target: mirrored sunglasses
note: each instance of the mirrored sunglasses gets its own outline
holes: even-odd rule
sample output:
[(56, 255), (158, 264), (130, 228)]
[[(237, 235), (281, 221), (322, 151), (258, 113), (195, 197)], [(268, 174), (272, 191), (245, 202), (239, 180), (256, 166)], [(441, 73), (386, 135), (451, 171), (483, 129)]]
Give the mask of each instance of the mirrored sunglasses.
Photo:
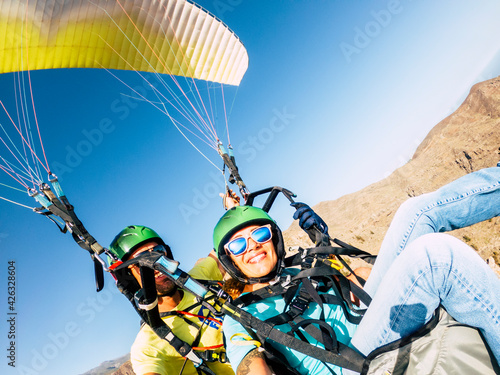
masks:
[(224, 247), (226, 250), (228, 252), (235, 256), (243, 255), (248, 249), (248, 238), (252, 238), (253, 241), (260, 244), (268, 242), (272, 237), (271, 225), (268, 224), (263, 226), (256, 228), (246, 237), (239, 237), (232, 240), (227, 243)]

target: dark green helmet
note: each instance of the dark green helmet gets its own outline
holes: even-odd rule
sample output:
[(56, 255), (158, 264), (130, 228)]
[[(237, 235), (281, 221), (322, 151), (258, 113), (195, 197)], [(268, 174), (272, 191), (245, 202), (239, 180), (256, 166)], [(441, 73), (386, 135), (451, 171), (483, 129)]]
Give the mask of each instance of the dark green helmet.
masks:
[(129, 257), (131, 253), (144, 244), (153, 241), (160, 245), (164, 246), (167, 252), (167, 258), (173, 259), (172, 253), (169, 246), (165, 244), (159, 235), (153, 229), (143, 226), (135, 225), (131, 225), (122, 230), (113, 240), (110, 245), (109, 251), (119, 259), (123, 261)]
[[(270, 281), (281, 273), (285, 254), (281, 231), (269, 214), (261, 209), (253, 206), (236, 206), (226, 212), (221, 218), (215, 227), (213, 235), (214, 248), (218, 258), (225, 270), (235, 279), (246, 284), (251, 284)], [(259, 278), (248, 278), (235, 266), (230, 257), (225, 251), (224, 246), (236, 232), (246, 227), (253, 225), (264, 225), (271, 224), (273, 235), (273, 242), (278, 258), (278, 262), (275, 269), (269, 275)]]

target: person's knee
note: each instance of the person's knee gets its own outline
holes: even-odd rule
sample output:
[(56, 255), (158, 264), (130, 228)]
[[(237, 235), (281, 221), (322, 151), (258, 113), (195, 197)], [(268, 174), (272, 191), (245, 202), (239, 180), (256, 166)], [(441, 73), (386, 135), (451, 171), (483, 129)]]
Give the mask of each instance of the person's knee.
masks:
[(430, 233), (421, 236), (413, 241), (409, 246), (407, 250), (412, 253), (413, 259), (416, 261), (421, 258), (428, 258), (432, 259), (435, 255), (446, 251), (450, 249), (450, 244), (449, 246), (451, 236), (441, 233)]
[(400, 223), (407, 222), (412, 226), (421, 225), (429, 226), (433, 228), (435, 227), (435, 223), (431, 215), (428, 214), (432, 212), (432, 208), (435, 204), (435, 200), (431, 192), (430, 193), (410, 198), (401, 204), (394, 219), (399, 221)]
[(458, 256), (460, 258), (475, 252), (468, 245), (456, 238), (448, 234), (442, 233), (430, 233), (422, 236), (415, 240), (411, 245), (413, 256), (416, 261), (419, 257), (424, 257), (432, 261), (442, 261), (447, 262)]
[(419, 195), (421, 196), (412, 197), (408, 199), (399, 206), (398, 212), (411, 213), (416, 214), (422, 211), (426, 206), (426, 200), (427, 202), (425, 195)]
[(452, 236), (448, 234), (444, 233), (430, 233), (423, 235), (414, 241), (415, 246), (417, 247), (431, 249), (438, 249), (453, 248), (457, 246), (465, 245), (463, 242)]

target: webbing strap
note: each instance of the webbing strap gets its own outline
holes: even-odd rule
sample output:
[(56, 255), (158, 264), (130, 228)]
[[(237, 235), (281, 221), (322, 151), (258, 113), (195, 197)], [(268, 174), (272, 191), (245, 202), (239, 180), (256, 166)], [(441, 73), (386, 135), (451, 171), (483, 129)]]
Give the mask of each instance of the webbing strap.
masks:
[[(74, 208), (69, 202), (67, 198), (62, 192), (56, 178), (52, 182), (57, 189), (59, 197), (54, 194), (48, 185), (44, 183), (40, 185), (41, 194), (35, 191), (31, 194), (36, 200), (44, 206), (44, 208), (52, 214), (61, 218), (65, 223), (65, 228), (70, 231), (76, 243), (82, 248), (88, 251), (94, 263), (94, 269), (97, 292), (102, 290), (104, 286), (104, 277), (103, 266), (104, 262), (97, 256), (105, 251), (105, 250), (86, 229), (75, 213)], [(50, 218), (46, 213), (36, 209), (35, 211), (43, 214)], [(56, 223), (60, 230), (62, 228)]]
[[(331, 267), (321, 265), (308, 269), (304, 270), (298, 273), (293, 279), (294, 281), (302, 278), (317, 277), (325, 277), (338, 276), (338, 280), (341, 286), (342, 294), (341, 294), (344, 300), (348, 305), (351, 310), (354, 310), (352, 304), (350, 296), (350, 291), (362, 302), (368, 307), (371, 302), (371, 297), (361, 288), (348, 279), (335, 269)], [(358, 314), (359, 312), (357, 309), (356, 311)]]
[[(333, 330), (325, 329), (324, 313), (322, 312), (320, 319), (305, 319), (301, 317), (308, 308), (310, 302), (314, 300), (323, 309), (322, 304), (324, 304), (319, 295), (310, 284), (309, 280), (306, 279), (304, 284), (300, 288), (298, 293), (288, 306), (288, 309), (279, 315), (266, 319), (265, 322), (274, 326), (277, 325), (289, 324), (291, 327), (291, 333), (295, 333), (303, 342), (308, 342), (304, 335), (299, 330), (300, 327), (304, 330), (317, 341), (322, 343), (327, 351), (337, 347), (337, 339)], [(313, 325), (314, 324), (318, 325), (320, 329)]]
[[(191, 346), (176, 336), (165, 322), (161, 319), (157, 304), (146, 312), (148, 324), (151, 328), (160, 338), (164, 339), (183, 357), (187, 358), (192, 361), (195, 367), (205, 372), (209, 375), (215, 375), (198, 355), (194, 351)], [(157, 293), (154, 275), (154, 269), (144, 265), (140, 265), (140, 271), (143, 288), (144, 300), (144, 305), (152, 305), (157, 299)]]
[(161, 325), (163, 326), (151, 327), (156, 334), (162, 339), (165, 339), (181, 356), (190, 360), (196, 368), (198, 368), (204, 372), (209, 375), (216, 375), (204, 362), (194, 351), (191, 346), (183, 341), (173, 334), (170, 328), (165, 324)]
[[(295, 333), (300, 332), (299, 329), (303, 329), (309, 334), (317, 340), (315, 341), (321, 342), (327, 351), (338, 351), (338, 342), (334, 331), (332, 326), (327, 323), (323, 320), (317, 319), (304, 319), (298, 316), (294, 321), (294, 325), (292, 326), (291, 333)], [(315, 327), (316, 324), (319, 328)], [(325, 330), (327, 333), (326, 335)]]
[(332, 240), (341, 247), (327, 246), (320, 246), (314, 247), (307, 249), (308, 255), (319, 254), (323, 254), (346, 255), (355, 258), (367, 259), (367, 263), (371, 263), (372, 258), (376, 258), (376, 256), (341, 241), (337, 239)]
[(328, 351), (319, 347), (313, 346), (277, 329), (271, 324), (262, 321), (251, 314), (227, 302), (222, 307), (225, 313), (241, 323), (245, 327), (251, 328), (261, 337), (265, 337), (304, 354), (315, 358), (323, 362), (329, 363), (355, 371), (360, 372), (364, 359), (361, 355), (352, 349), (340, 343), (339, 344), (338, 352)]
[(43, 193), (49, 200), (52, 204), (45, 208), (60, 218), (67, 223), (68, 230), (72, 233), (77, 243), (84, 249), (97, 254), (101, 254), (104, 250), (103, 248), (88, 232), (74, 212), (74, 207), (69, 202), (66, 196), (57, 197), (47, 184), (42, 184), (41, 189)]
[(268, 298), (285, 294), (291, 288), (295, 287), (295, 291), (298, 286), (298, 283), (284, 285), (280, 283), (265, 287), (264, 287), (253, 292), (245, 294), (239, 297), (232, 302), (239, 307), (247, 306), (254, 303), (262, 300)]
[(223, 158), (224, 165), (228, 167), (230, 174), (230, 182), (232, 183), (236, 182), (239, 188), (242, 195), (245, 199), (248, 197), (249, 191), (246, 186), (239, 174), (238, 168), (235, 161), (234, 155), (232, 155), (231, 147), (230, 149), (231, 155), (229, 155), (221, 144), (219, 144), (218, 149), (219, 155)]
[[(302, 280), (302, 287), (299, 291), (302, 298), (306, 297), (315, 302), (320, 307), (321, 311), (319, 319), (311, 319), (301, 320), (298, 324), (299, 327), (305, 327), (304, 329), (309, 333), (318, 331), (318, 330), (312, 323), (319, 325), (319, 333), (321, 334), (321, 339), (317, 340), (322, 343), (326, 350), (330, 351), (337, 348), (338, 342), (332, 327), (325, 322), (325, 316), (323, 302), (318, 292), (309, 279), (307, 278)], [(295, 326), (291, 328), (294, 331)]]

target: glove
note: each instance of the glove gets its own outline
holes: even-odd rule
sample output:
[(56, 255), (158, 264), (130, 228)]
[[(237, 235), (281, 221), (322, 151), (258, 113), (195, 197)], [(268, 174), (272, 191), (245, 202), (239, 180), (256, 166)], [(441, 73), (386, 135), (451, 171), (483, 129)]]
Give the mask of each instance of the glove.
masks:
[(293, 216), (294, 221), (295, 220), (299, 219), (299, 225), (303, 230), (307, 230), (316, 225), (317, 227), (322, 233), (327, 234), (328, 232), (328, 227), (321, 217), (314, 212), (309, 206), (303, 203), (298, 202), (290, 203), (296, 210)]

